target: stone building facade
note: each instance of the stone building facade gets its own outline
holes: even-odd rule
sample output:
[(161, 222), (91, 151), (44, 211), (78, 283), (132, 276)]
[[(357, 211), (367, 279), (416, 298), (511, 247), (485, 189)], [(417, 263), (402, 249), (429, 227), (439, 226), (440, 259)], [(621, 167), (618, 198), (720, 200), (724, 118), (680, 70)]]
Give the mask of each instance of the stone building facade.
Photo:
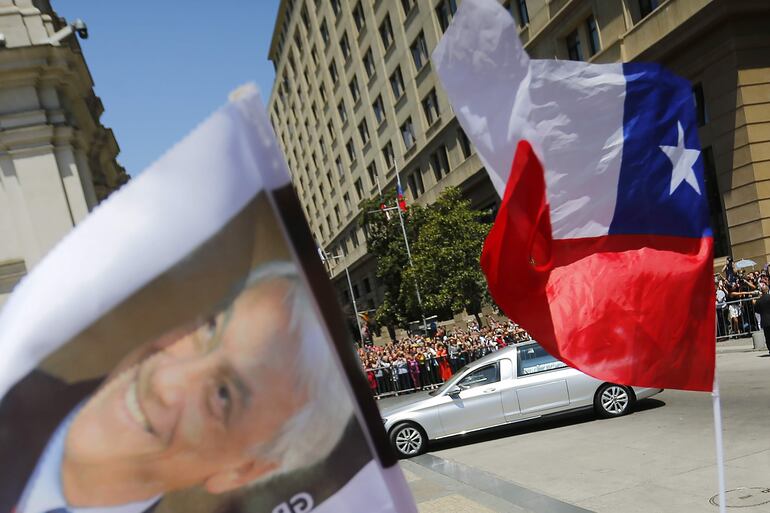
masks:
[(66, 22), (55, 14), (47, 0), (0, 0), (0, 305), (24, 275), (68, 232), (111, 192), (127, 181), (128, 176), (115, 159), (119, 149), (112, 131), (101, 124), (102, 103), (93, 91), (93, 82), (75, 34), (58, 42), (50, 40), (51, 36), (66, 26)]
[[(398, 171), (409, 202), (431, 203), (447, 185), (458, 185), (476, 208), (495, 210), (498, 200), (482, 166), (455, 119), (428, 57), (453, 17), (460, 0), (283, 0), (280, 5), (269, 55), (277, 70), (268, 106), (275, 131), (283, 147), (301, 201), (318, 244), (329, 253), (344, 256), (332, 263), (331, 274), (345, 305), (350, 302), (343, 266), (349, 267), (359, 310), (375, 309), (379, 302), (373, 255), (367, 254), (364, 238), (356, 222), (358, 200), (376, 195), (378, 187), (393, 188)], [(594, 62), (658, 61), (693, 82), (693, 97), (698, 110), (709, 201), (715, 234), (717, 267), (727, 253), (765, 263), (770, 259), (770, 35), (770, 2), (763, 0), (508, 0), (503, 3), (517, 22), (523, 44), (533, 58), (573, 59)]]

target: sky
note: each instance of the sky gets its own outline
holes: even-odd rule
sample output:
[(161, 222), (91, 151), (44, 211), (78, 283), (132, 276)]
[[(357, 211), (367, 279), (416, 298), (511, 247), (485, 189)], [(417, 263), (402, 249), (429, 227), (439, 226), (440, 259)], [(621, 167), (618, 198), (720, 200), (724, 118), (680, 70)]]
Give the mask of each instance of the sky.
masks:
[(89, 38), (80, 42), (93, 79), (95, 92), (101, 98), (105, 108), (101, 123), (113, 129), (121, 151), (117, 160), (135, 177), (226, 101), (230, 91), (247, 82), (256, 82), (266, 103), (274, 78), (273, 67), (267, 57), (279, 0), (236, 0), (225, 2), (190, 0), (179, 2), (140, 0), (121, 2), (98, 0), (51, 0), (52, 7), (69, 22), (81, 17), (88, 26)]

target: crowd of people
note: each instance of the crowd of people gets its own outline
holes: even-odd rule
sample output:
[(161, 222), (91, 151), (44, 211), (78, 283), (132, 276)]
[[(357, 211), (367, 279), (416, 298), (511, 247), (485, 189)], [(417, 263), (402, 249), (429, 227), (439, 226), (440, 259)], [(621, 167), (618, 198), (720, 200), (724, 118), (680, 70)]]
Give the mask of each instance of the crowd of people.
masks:
[(487, 326), (481, 327), (474, 321), (468, 323), (465, 329), (458, 328), (448, 331), (442, 327), (436, 328), (434, 333), (427, 335), (412, 334), (383, 346), (369, 345), (357, 350), (373, 394), (377, 397), (384, 395), (404, 393), (434, 387), (444, 382), (465, 365), (490, 353), (510, 345), (529, 340), (530, 336), (520, 327), (511, 321), (499, 322), (487, 316)]
[(770, 271), (767, 265), (760, 271), (753, 270), (748, 272), (737, 269), (732, 259), (728, 258), (721, 272), (715, 275), (717, 319), (717, 338), (739, 336), (759, 329), (759, 320), (754, 307), (755, 300), (760, 296), (760, 284), (770, 285)]

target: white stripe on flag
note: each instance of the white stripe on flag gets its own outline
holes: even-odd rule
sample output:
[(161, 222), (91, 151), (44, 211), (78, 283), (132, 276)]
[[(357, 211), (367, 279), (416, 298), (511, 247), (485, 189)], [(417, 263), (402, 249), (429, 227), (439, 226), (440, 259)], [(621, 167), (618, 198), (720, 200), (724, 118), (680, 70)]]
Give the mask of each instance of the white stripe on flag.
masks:
[(40, 360), (73, 337), (144, 285), (174, 265), (218, 231), (261, 190), (288, 184), (288, 173), (256, 88), (239, 91), (238, 98), (220, 109), (143, 173), (110, 197), (58, 244), (18, 286), (0, 313), (0, 398), (19, 379), (33, 369)]
[(516, 146), (521, 139), (529, 140), (544, 165), (554, 238), (579, 238), (607, 235), (614, 212), (622, 153), (625, 82), (621, 64), (593, 65), (580, 62), (529, 59), (521, 46), (515, 21), (495, 0), (465, 0), (433, 54), (434, 63), (460, 123), (474, 144), (499, 194), (503, 194)]

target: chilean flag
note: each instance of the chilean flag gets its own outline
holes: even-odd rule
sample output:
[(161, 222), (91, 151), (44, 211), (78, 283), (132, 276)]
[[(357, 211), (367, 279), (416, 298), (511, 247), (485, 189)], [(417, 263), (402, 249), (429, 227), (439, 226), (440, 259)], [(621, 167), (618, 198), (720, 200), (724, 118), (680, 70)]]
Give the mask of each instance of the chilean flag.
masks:
[(401, 211), (406, 212), (407, 210), (407, 206), (403, 190), (400, 179), (400, 174), (398, 173), (396, 174), (397, 182), (397, 200), (398, 206)]
[(503, 202), (484, 246), (481, 263), (494, 299), (507, 315), (517, 321), (554, 356), (596, 378), (626, 385), (708, 391), (712, 390), (715, 358), (715, 322), (712, 241), (691, 85), (657, 65), (640, 63), (604, 64), (549, 60), (530, 60), (519, 43), (516, 25), (510, 16), (495, 0), (465, 0), (432, 57), (459, 122), (474, 144)]

